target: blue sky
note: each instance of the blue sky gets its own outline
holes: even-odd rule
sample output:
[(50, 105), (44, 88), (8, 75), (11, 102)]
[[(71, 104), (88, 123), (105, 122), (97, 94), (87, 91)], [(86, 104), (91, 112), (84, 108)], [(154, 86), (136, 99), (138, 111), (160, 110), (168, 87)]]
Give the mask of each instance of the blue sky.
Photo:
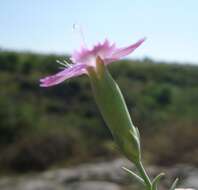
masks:
[(44, 53), (70, 53), (83, 43), (78, 30), (73, 31), (71, 26), (75, 23), (83, 29), (86, 43), (90, 45), (96, 42), (101, 41), (107, 38), (121, 46), (130, 44), (143, 37), (147, 37), (146, 43), (130, 56), (136, 58), (143, 58), (148, 57), (157, 60), (174, 61), (198, 63), (198, 0), (165, 0), (167, 1), (154, 0), (78, 0), (5, 0), (0, 2), (0, 48), (33, 51)]

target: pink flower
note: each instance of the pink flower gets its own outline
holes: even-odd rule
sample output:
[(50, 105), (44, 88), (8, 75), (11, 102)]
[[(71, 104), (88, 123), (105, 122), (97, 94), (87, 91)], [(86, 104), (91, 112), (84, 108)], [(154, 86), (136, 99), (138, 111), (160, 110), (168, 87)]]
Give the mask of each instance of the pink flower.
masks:
[(78, 76), (85, 74), (88, 74), (87, 69), (89, 67), (95, 67), (96, 65), (96, 57), (98, 56), (102, 59), (105, 64), (106, 65), (118, 60), (125, 56), (126, 56), (131, 53), (145, 41), (145, 39), (142, 39), (131, 45), (123, 48), (117, 48), (114, 44), (110, 44), (108, 40), (106, 40), (102, 43), (98, 43), (97, 45), (93, 46), (93, 48), (89, 49), (82, 47), (80, 51), (75, 51), (72, 55), (71, 59), (73, 63), (74, 64), (71, 64), (63, 70), (54, 75), (48, 76), (39, 80), (41, 83), (40, 86), (45, 87), (56, 85), (70, 78)]

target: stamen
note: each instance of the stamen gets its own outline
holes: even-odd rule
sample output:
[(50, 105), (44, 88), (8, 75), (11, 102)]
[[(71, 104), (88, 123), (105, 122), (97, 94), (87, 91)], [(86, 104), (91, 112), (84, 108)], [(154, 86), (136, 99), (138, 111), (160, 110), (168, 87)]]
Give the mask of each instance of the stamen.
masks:
[(72, 63), (70, 63), (66, 60), (63, 60), (63, 61), (68, 67), (72, 67)]
[(81, 26), (77, 24), (73, 24), (73, 27), (72, 28), (74, 32), (77, 31), (79, 35), (83, 46), (86, 47), (87, 47), (87, 45), (84, 34), (82, 26)]
[(56, 60), (57, 63), (63, 66), (64, 67), (59, 67), (61, 68), (65, 68), (63, 69), (70, 67), (72, 67), (72, 64), (71, 64), (65, 60), (61, 61), (60, 60)]
[(59, 60), (56, 60), (57, 63), (61, 65), (66, 67), (67, 65)]

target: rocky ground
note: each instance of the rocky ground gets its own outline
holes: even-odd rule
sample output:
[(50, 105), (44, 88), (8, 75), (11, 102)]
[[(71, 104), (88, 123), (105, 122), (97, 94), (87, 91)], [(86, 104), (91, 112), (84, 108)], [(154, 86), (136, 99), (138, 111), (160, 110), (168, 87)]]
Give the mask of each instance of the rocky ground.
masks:
[[(141, 189), (131, 176), (130, 176), (120, 167), (124, 166), (133, 169), (133, 166), (127, 161), (122, 159), (118, 159), (110, 162), (104, 162), (92, 164), (85, 164), (72, 168), (57, 169), (35, 174), (20, 176), (5, 177), (1, 177), (0, 182), (0, 190), (127, 190), (131, 189), (136, 190)], [(180, 179), (179, 187), (190, 187), (198, 190), (198, 169), (190, 166), (183, 165), (179, 165), (173, 168), (148, 167), (148, 171), (153, 177), (162, 171), (166, 173), (166, 177), (162, 180), (161, 185), (159, 188), (161, 190), (169, 189), (168, 188), (177, 175)]]

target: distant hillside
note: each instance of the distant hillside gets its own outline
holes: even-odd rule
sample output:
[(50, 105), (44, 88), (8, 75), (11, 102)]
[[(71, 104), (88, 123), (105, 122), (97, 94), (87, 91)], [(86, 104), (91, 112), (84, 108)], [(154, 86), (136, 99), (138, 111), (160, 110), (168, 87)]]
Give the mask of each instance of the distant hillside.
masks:
[[(6, 167), (17, 170), (24, 171), (34, 169), (44, 169), (53, 164), (71, 164), (94, 159), (111, 158), (119, 154), (111, 140), (111, 136), (100, 115), (93, 99), (88, 78), (86, 76), (73, 79), (60, 85), (49, 88), (39, 88), (39, 79), (44, 76), (57, 72), (59, 66), (55, 61), (65, 58), (54, 55), (40, 55), (29, 53), (21, 53), (0, 51), (0, 145), (1, 151), (0, 162)], [(140, 129), (147, 162), (151, 162), (164, 165), (170, 165), (176, 162), (189, 162), (198, 165), (197, 137), (198, 131), (198, 67), (190, 65), (155, 63), (152, 60), (146, 59), (142, 61), (121, 61), (110, 66), (109, 69), (122, 90), (134, 122)]]

